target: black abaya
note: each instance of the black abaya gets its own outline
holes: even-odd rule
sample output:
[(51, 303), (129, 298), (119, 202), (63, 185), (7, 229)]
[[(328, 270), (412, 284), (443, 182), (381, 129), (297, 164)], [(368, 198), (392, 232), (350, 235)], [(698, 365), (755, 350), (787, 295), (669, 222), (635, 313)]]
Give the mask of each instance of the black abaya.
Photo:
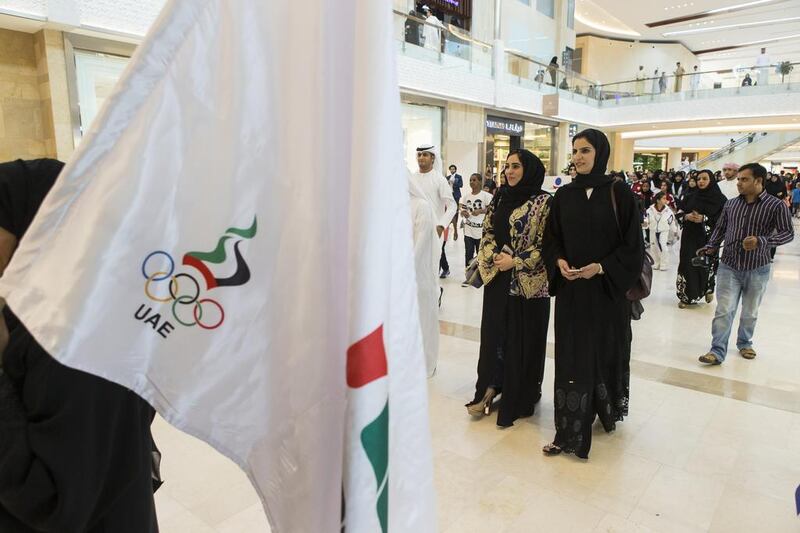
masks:
[(153, 444), (150, 427), (154, 414), (153, 409), (133, 392), (98, 377), (63, 366), (48, 355), (21, 325), (14, 333), (4, 355), (5, 374), (0, 374), (0, 530), (4, 533), (154, 533), (158, 531), (153, 494)]
[(694, 303), (709, 294), (713, 294), (715, 290), (716, 276), (718, 265), (718, 257), (711, 255), (709, 268), (694, 267), (691, 263), (692, 259), (696, 256), (696, 252), (707, 244), (714, 227), (714, 223), (696, 223), (684, 220), (681, 237), (680, 256), (676, 282), (676, 293), (680, 301), (686, 304)]
[[(150, 430), (155, 411), (133, 392), (95, 376), (65, 367), (49, 356), (5, 305), (3, 312), (10, 331), (9, 344), (0, 358), (3, 370), (0, 374), (0, 533), (52, 532), (57, 533), (148, 533), (157, 532), (153, 491), (159, 485), (158, 462), (160, 455), (155, 447)], [(60, 161), (45, 159), (0, 164), (0, 228), (21, 240), (64, 165)]]
[[(500, 395), (500, 406), (497, 418), (498, 426), (511, 426), (517, 418), (531, 416), (541, 396), (550, 305), (545, 268), (540, 254), (549, 208), (550, 196), (541, 190), (545, 172), (544, 166), (536, 156), (525, 150), (514, 151), (524, 168), (524, 176), (516, 186), (505, 186), (498, 194), (497, 201), (491, 205), (484, 223), (484, 232), (479, 253), (481, 273), (485, 283), (481, 332), (481, 343), (475, 396), (468, 406), (482, 402), (489, 386)], [(515, 265), (511, 270), (503, 272), (493, 265), (493, 257), (505, 244), (512, 249)]]
[[(599, 417), (606, 431), (612, 431), (627, 413), (628, 402), (630, 351), (630, 304), (625, 297), (626, 291), (632, 287), (641, 273), (644, 251), (637, 203), (629, 189), (625, 185), (605, 182), (593, 188), (588, 199), (586, 187), (573, 183), (559, 189), (553, 201), (545, 244), (545, 256), (551, 280), (550, 291), (556, 298), (555, 323), (556, 350), (555, 355), (555, 413), (556, 435), (553, 443), (565, 452), (587, 459), (591, 445), (591, 429), (595, 416)], [(564, 259), (576, 269), (594, 263), (601, 263), (604, 273), (589, 279), (569, 281), (562, 277), (557, 264), (557, 259)], [(617, 220), (611, 199), (612, 187), (617, 206)]]
[(709, 256), (710, 262), (709, 268), (694, 267), (691, 263), (698, 250), (706, 245), (727, 200), (717, 184), (713, 181), (704, 189), (699, 189), (686, 197), (683, 208), (687, 214), (694, 212), (705, 216), (705, 221), (700, 223), (692, 222), (684, 218), (681, 238), (680, 259), (676, 281), (676, 294), (682, 303), (691, 304), (714, 292), (716, 276), (719, 261), (717, 256)]
[[(492, 387), (501, 395), (496, 425), (504, 427), (511, 426), (516, 419), (532, 416), (541, 394), (546, 354), (546, 347), (550, 310), (550, 298), (528, 299), (508, 294), (512, 274), (508, 271), (499, 273), (484, 289), (483, 311), (481, 328), (480, 351), (475, 396), (469, 405), (481, 402), (488, 387)], [(515, 342), (506, 342), (512, 338)]]

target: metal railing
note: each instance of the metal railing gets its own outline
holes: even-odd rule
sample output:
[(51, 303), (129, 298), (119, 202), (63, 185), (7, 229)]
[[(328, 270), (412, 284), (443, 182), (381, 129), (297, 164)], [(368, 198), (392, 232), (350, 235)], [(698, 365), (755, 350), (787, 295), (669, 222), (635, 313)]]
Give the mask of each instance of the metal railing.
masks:
[(769, 134), (766, 132), (757, 133), (751, 132), (733, 141), (705, 157), (698, 160), (687, 165), (682, 166), (680, 170), (685, 171), (696, 169), (701, 169), (706, 165), (729, 155), (762, 139)]
[(451, 24), (433, 23), (417, 15), (393, 10), (395, 37), (401, 52), (405, 55), (419, 59), (436, 62), (451, 68), (463, 68), (469, 72), (492, 76), (494, 71), (493, 64), (493, 46), (472, 37), (467, 31)]
[(506, 72), (507, 82), (535, 89), (541, 92), (552, 94), (558, 93), (588, 100), (597, 100), (599, 94), (596, 90), (598, 82), (585, 78), (574, 72), (555, 67), (515, 50), (506, 50)]
[(785, 62), (764, 66), (754, 66), (708, 71), (690, 71), (680, 75), (664, 75), (604, 84), (597, 86), (601, 101), (614, 100), (618, 103), (642, 103), (650, 101), (663, 101), (742, 94), (762, 94), (785, 90), (800, 90), (800, 63)]
[(414, 12), (408, 14), (393, 9), (395, 38), (401, 55), (435, 63), (447, 69), (455, 69), (487, 77), (501, 76), (503, 82), (520, 86), (547, 94), (558, 94), (562, 97), (597, 107), (613, 104), (626, 105), (745, 95), (764, 95), (800, 89), (800, 62), (708, 71), (692, 71), (679, 75), (654, 76), (602, 84), (574, 72), (553, 66), (516, 50), (505, 49), (501, 60), (504, 64), (496, 65), (494, 45), (473, 38), (467, 31), (452, 24), (445, 25), (436, 19), (429, 21)]

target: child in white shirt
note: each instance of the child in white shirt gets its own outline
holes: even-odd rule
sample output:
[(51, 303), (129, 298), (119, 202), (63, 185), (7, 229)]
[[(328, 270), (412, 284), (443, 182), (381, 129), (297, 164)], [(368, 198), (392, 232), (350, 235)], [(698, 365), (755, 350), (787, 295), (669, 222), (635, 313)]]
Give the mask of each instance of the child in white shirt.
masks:
[(469, 182), (471, 189), (470, 193), (462, 197), (460, 203), (460, 209), (462, 217), (463, 231), (465, 238), (465, 265), (468, 266), (473, 258), (477, 253), (480, 242), (483, 232), (483, 225), (486, 211), (492, 201), (493, 197), (490, 193), (482, 189), (482, 176), (474, 172), (470, 177)]
[(647, 209), (645, 219), (643, 226), (650, 230), (651, 238), (651, 254), (654, 260), (653, 270), (668, 270), (669, 264), (669, 256), (668, 243), (673, 240), (672, 236), (677, 234), (678, 228), (675, 215), (667, 204), (667, 198), (665, 192), (658, 192), (654, 198), (654, 204)]

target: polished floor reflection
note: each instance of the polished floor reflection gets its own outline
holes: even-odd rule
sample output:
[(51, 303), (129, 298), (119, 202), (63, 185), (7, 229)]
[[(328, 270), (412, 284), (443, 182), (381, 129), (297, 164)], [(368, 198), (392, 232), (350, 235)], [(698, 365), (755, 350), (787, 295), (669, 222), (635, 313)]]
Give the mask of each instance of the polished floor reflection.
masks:
[[(653, 296), (647, 300), (644, 318), (634, 325), (630, 416), (610, 435), (596, 427), (590, 460), (584, 461), (570, 457), (544, 457), (540, 450), (553, 436), (553, 391), (548, 387), (534, 417), (518, 421), (513, 428), (497, 429), (493, 416), (478, 421), (469, 418), (463, 405), (472, 394), (479, 339), (481, 291), (461, 287), (462, 241), (447, 244), (453, 276), (444, 281), (440, 367), (429, 385), (440, 531), (445, 533), (492, 532), (720, 532), (800, 532), (800, 519), (795, 515), (794, 492), (800, 483), (800, 345), (797, 334), (800, 311), (800, 239), (778, 251), (769, 288), (761, 308), (755, 341), (758, 357), (751, 362), (740, 358), (733, 348), (723, 366), (702, 367), (696, 358), (708, 349), (714, 304), (679, 310), (674, 289), (677, 250), (673, 251), (672, 271), (655, 273)], [(239, 469), (202, 443), (175, 430), (159, 419), (154, 431), (164, 454), (163, 471), (166, 483), (157, 495), (162, 533), (264, 533), (269, 531), (256, 495)], [(545, 378), (552, 384), (553, 360), (548, 358)], [(552, 329), (548, 351), (552, 358)]]

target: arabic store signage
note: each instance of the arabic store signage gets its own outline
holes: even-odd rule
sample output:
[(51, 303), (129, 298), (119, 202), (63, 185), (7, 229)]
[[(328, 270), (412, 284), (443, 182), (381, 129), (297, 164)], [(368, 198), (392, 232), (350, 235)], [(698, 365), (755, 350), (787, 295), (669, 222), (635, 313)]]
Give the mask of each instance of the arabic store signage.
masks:
[(524, 132), (525, 126), (523, 121), (489, 115), (486, 118), (486, 127), (488, 133), (515, 136), (522, 136)]
[(463, 18), (470, 18), (472, 9), (472, 0), (425, 0), (423, 3), (428, 5), (433, 8), (439, 8), (447, 13), (459, 16)]

